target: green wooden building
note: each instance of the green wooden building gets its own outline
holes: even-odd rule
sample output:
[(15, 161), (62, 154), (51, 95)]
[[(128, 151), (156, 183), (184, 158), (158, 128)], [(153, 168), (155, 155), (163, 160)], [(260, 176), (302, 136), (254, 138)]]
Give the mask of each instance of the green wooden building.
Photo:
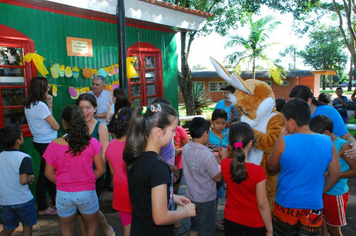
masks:
[[(86, 90), (90, 88), (92, 81), (83, 75), (84, 69), (90, 69), (94, 73), (101, 69), (110, 74), (107, 78), (107, 89), (117, 86), (119, 78), (117, 73), (118, 54), (118, 36), (116, 10), (117, 0), (76, 1), (70, 0), (0, 0), (0, 127), (13, 123), (17, 123), (21, 125), (25, 139), (22, 149), (32, 156), (36, 178), (39, 168), (40, 159), (32, 144), (32, 136), (29, 130), (24, 114), (24, 102), (29, 81), (35, 76), (45, 76), (49, 81), (54, 96), (53, 107), (53, 113), (56, 120), (60, 123), (60, 112), (67, 105), (75, 102), (69, 91), (70, 87), (78, 92)], [(133, 57), (136, 61), (133, 65), (138, 75), (128, 80), (128, 93), (132, 104), (137, 106), (150, 104), (156, 97), (164, 97), (172, 101), (174, 107), (178, 108), (178, 62), (176, 38), (179, 31), (192, 31), (197, 30), (209, 15), (203, 12), (189, 10), (159, 1), (153, 0), (125, 0), (126, 38), (126, 53), (128, 57)], [(44, 58), (43, 65), (49, 74), (41, 75), (39, 67), (33, 61), (28, 63), (24, 60), (26, 53), (34, 53)], [(72, 75), (56, 77), (51, 71), (51, 67), (55, 66), (73, 69), (75, 66), (79, 71), (73, 70)], [(32, 191), (36, 185), (31, 185)]]

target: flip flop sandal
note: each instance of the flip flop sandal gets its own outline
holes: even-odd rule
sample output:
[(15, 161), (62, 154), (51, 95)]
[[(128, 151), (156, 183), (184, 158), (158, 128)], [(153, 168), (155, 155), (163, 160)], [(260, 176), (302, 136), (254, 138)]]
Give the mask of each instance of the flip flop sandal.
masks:
[(57, 210), (49, 207), (50, 208), (48, 208), (44, 211), (40, 211), (39, 210), (38, 215), (57, 215)]

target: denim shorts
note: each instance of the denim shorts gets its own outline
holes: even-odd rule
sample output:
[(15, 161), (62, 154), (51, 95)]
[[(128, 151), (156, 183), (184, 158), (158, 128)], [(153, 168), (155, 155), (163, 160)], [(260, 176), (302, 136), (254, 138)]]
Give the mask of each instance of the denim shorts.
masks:
[(217, 208), (216, 203), (216, 199), (213, 200), (208, 202), (196, 202), (192, 201), (196, 206), (196, 216), (191, 218), (191, 222), (190, 231), (197, 232), (201, 235), (208, 236), (213, 236), (215, 233), (216, 214)]
[(60, 217), (68, 217), (74, 215), (78, 209), (80, 213), (85, 214), (91, 214), (96, 213), (99, 209), (99, 204), (97, 195), (95, 190), (88, 191), (72, 192), (66, 192), (57, 190), (56, 201), (57, 212)]
[(19, 225), (18, 220), (18, 216), (20, 217), (23, 226), (32, 226), (36, 224), (37, 222), (37, 215), (35, 207), (35, 200), (34, 198), (28, 202), (22, 204), (12, 205), (0, 205), (0, 214), (4, 229), (16, 229)]

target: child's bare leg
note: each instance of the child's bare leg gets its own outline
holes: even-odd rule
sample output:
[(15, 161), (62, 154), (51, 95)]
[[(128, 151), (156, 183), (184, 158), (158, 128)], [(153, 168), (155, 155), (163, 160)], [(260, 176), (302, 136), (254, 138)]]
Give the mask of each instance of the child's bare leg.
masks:
[(329, 225), (327, 225), (327, 229), (330, 235), (331, 236), (341, 236), (343, 235), (341, 231), (341, 227), (337, 227)]
[(80, 215), (78, 215), (78, 221), (81, 234), (81, 236), (85, 236), (86, 234), (86, 228), (82, 219)]
[(189, 234), (189, 236), (199, 236), (199, 233), (194, 231), (190, 231)]
[(22, 236), (31, 236), (32, 234), (33, 226), (24, 226), (23, 224), (23, 229)]
[(84, 222), (86, 230), (86, 236), (98, 236), (99, 215), (99, 211), (92, 214), (85, 214), (81, 213), (82, 218)]
[(323, 223), (321, 229), (321, 236), (329, 236), (329, 232), (328, 231), (326, 221), (324, 216), (324, 218)]
[(128, 225), (124, 226), (123, 225), (124, 235), (125, 236), (130, 236), (130, 234), (131, 224)]
[(0, 236), (9, 236), (16, 230), (14, 229), (4, 229), (0, 232)]
[(75, 220), (76, 214), (71, 215), (73, 216), (65, 217), (59, 217), (59, 219), (61, 231), (62, 236), (73, 236), (74, 234)]
[(107, 236), (112, 236), (114, 233), (114, 231), (112, 227), (108, 224), (106, 219), (103, 213), (99, 210), (99, 224), (101, 228), (102, 228), (106, 235)]

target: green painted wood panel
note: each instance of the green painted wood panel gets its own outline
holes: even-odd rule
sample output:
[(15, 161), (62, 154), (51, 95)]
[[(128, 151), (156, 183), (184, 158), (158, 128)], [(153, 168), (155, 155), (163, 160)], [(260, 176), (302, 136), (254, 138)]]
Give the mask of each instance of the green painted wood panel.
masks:
[[(2, 14), (0, 14), (0, 24), (4, 24), (21, 32), (31, 38), (35, 43), (36, 52), (48, 60), (45, 65), (49, 67), (51, 63), (57, 63), (80, 68), (98, 68), (107, 66), (118, 62), (117, 35), (117, 25), (115, 24), (91, 20), (38, 10), (0, 3), (0, 7)], [(175, 33), (171, 33), (132, 27), (126, 27), (126, 44), (127, 48), (131, 45), (138, 42), (148, 42), (154, 45), (161, 50), (162, 54), (163, 76), (164, 94), (167, 99), (171, 100), (174, 107), (178, 108), (178, 85), (177, 81), (178, 77), (177, 58)], [(54, 99), (54, 108), (55, 118), (58, 119), (60, 110), (63, 108), (62, 104), (69, 104), (74, 102), (68, 95), (68, 86), (91, 86), (91, 81), (79, 76), (78, 80), (63, 78), (54, 79), (47, 75), (50, 82), (58, 85), (58, 92), (60, 99)], [(93, 40), (93, 49), (94, 57), (79, 57), (67, 56), (66, 45), (66, 37), (88, 38)], [(108, 77), (110, 81), (118, 80), (118, 75)]]
[[(44, 11), (37, 10), (23, 7), (0, 3), (0, 23), (21, 32), (33, 40), (35, 44), (36, 53), (46, 58), (45, 64), (48, 70), (51, 64), (57, 63), (72, 67), (75, 66), (79, 68), (96, 68), (105, 67), (118, 62), (117, 33), (117, 25), (115, 24), (91, 20)], [(164, 96), (171, 101), (173, 106), (178, 109), (178, 79), (176, 34), (167, 32), (131, 27), (126, 27), (126, 48), (138, 42), (148, 42), (160, 49), (162, 53), (163, 79)], [(49, 83), (58, 85), (58, 96), (54, 98), (53, 107), (53, 113), (56, 120), (61, 124), (60, 113), (65, 106), (76, 102), (69, 97), (68, 86), (79, 87), (91, 86), (92, 81), (81, 76), (77, 79), (60, 78), (54, 79), (48, 74)], [(79, 57), (67, 56), (66, 45), (66, 37), (75, 37), (92, 39), (94, 57)], [(27, 152), (33, 159), (35, 173), (38, 173), (40, 160), (39, 154), (34, 150), (32, 142), (32, 138), (25, 138), (25, 142), (21, 149)], [(118, 80), (118, 74), (108, 78), (109, 82)], [(33, 191), (36, 185), (31, 185), (30, 187)], [(58, 133), (63, 135), (63, 129)]]

